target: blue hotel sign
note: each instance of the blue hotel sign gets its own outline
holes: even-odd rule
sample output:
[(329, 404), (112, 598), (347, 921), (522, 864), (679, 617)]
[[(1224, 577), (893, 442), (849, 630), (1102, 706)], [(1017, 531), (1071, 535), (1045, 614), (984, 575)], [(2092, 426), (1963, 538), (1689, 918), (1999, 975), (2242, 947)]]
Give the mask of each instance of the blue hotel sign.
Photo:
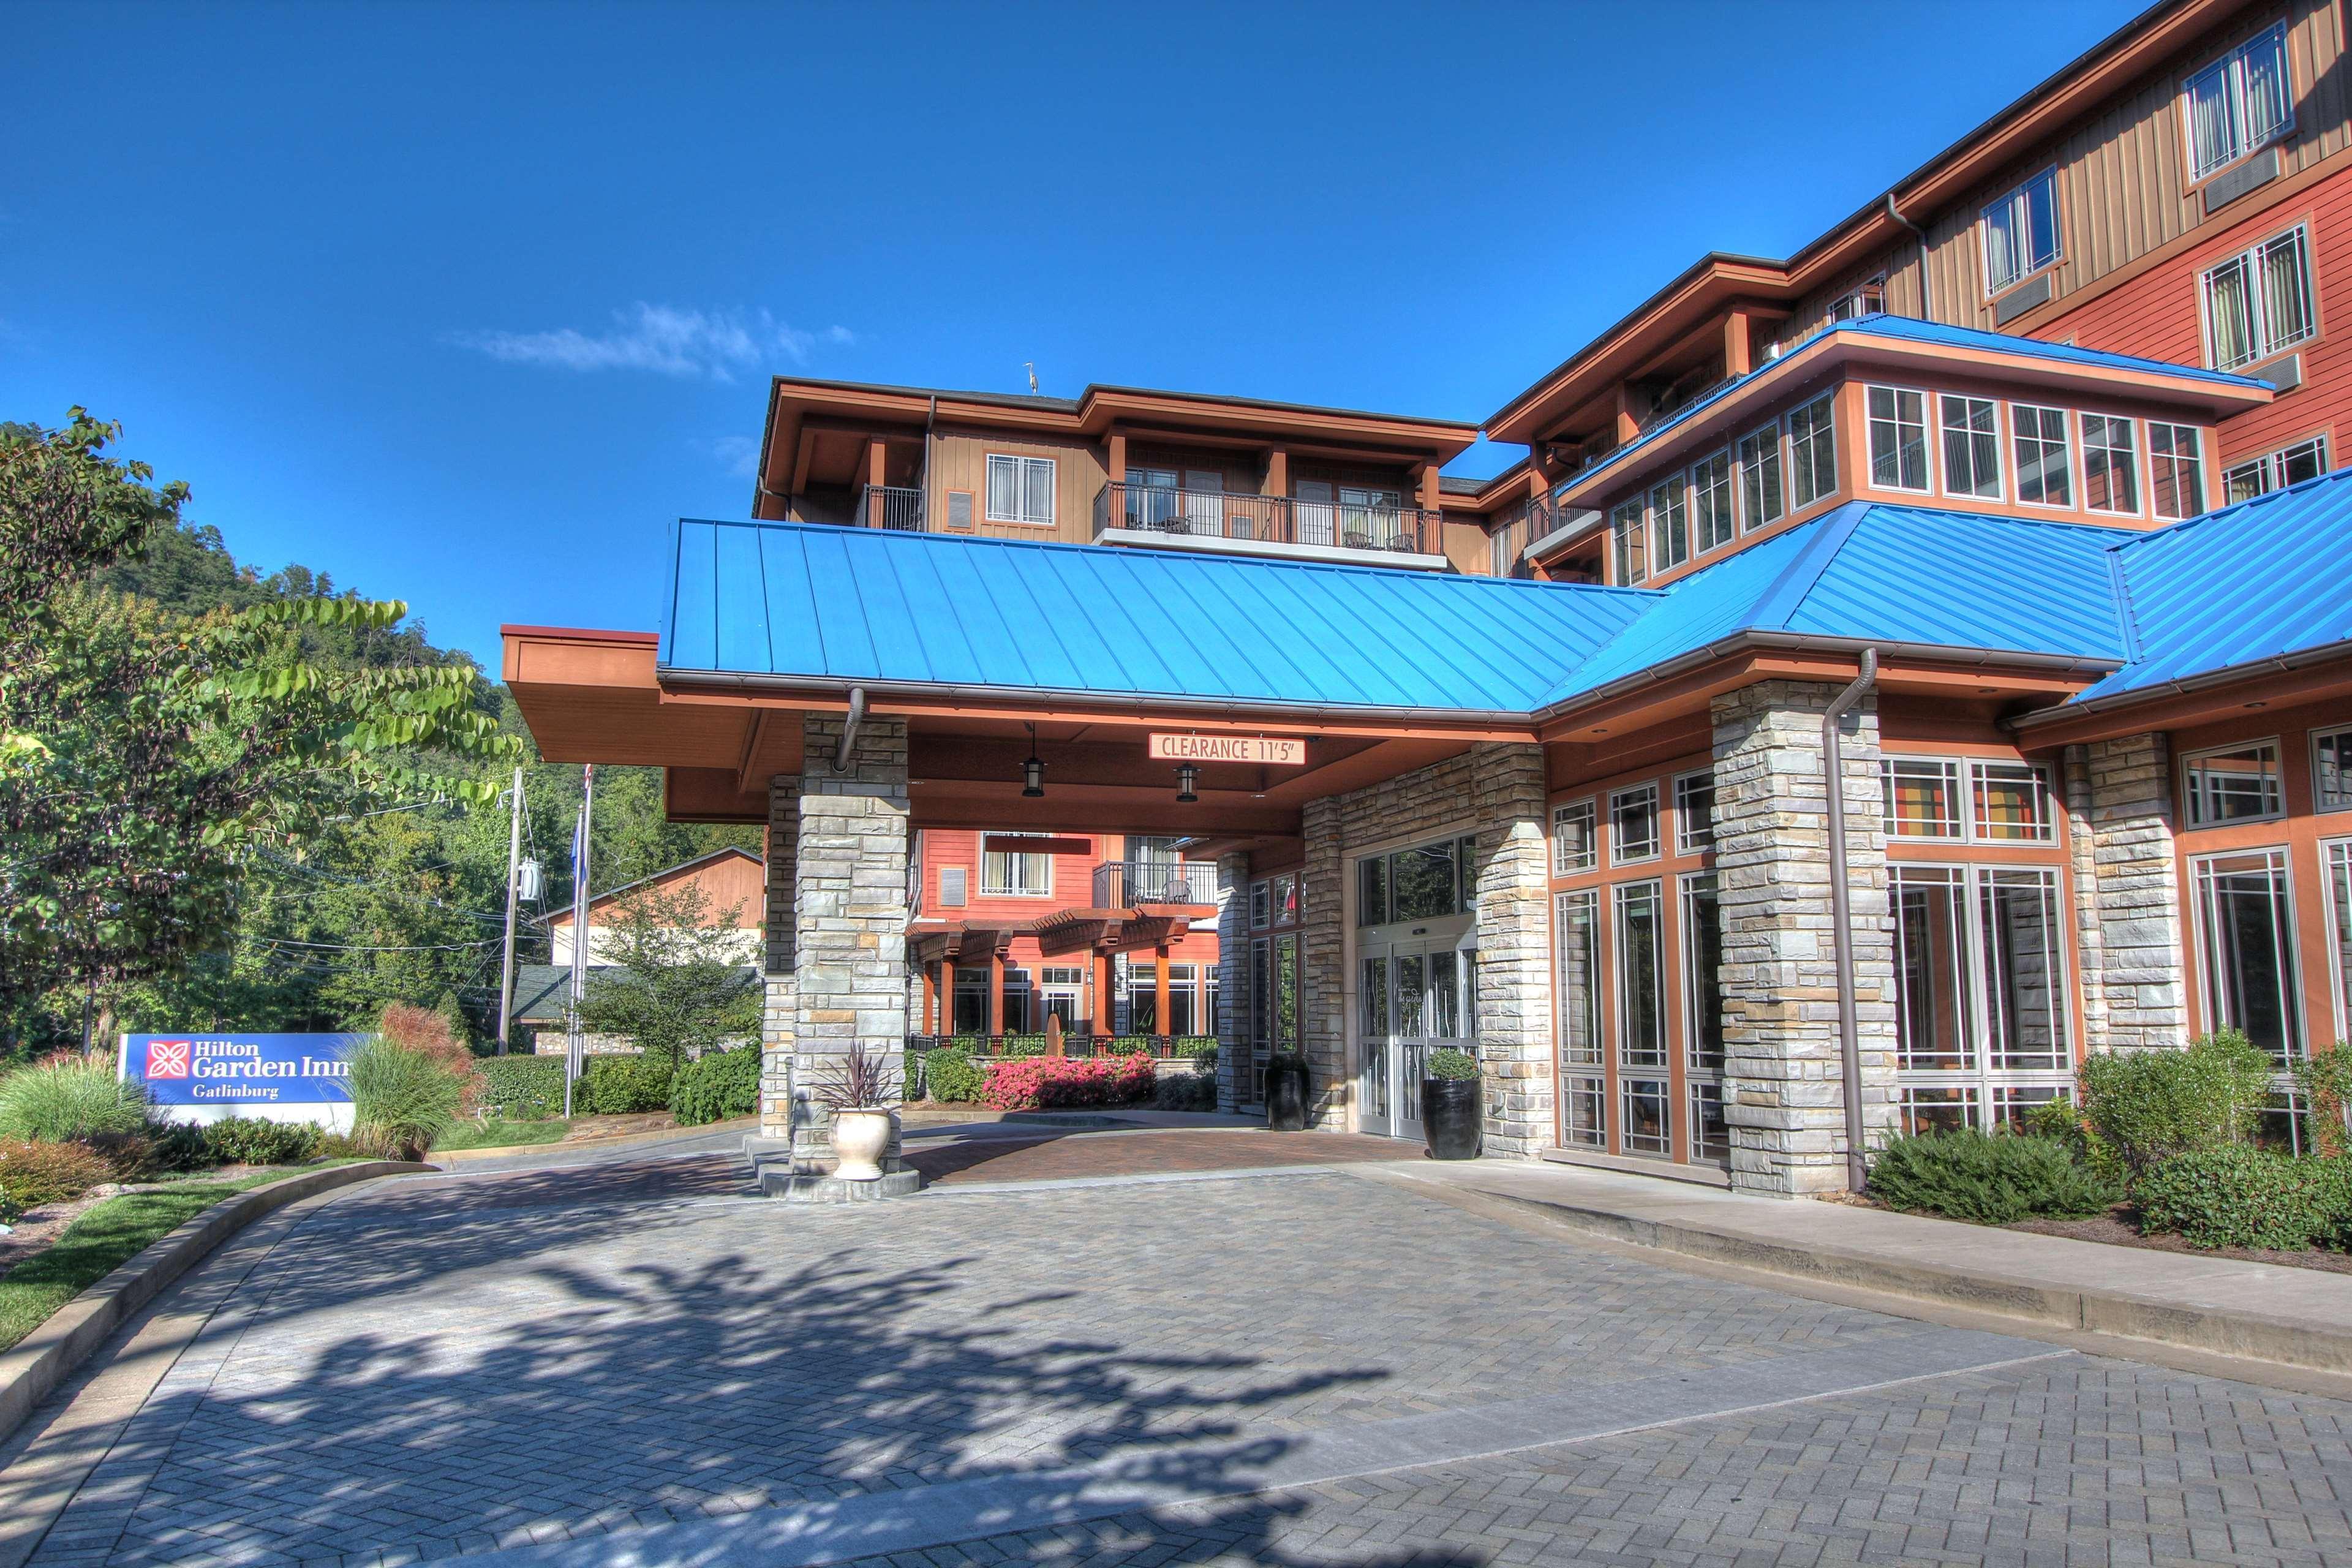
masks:
[(346, 1082), (349, 1053), (362, 1037), (347, 1034), (176, 1034), (129, 1035), (120, 1061), (122, 1077), (145, 1085), (151, 1102), (160, 1106), (279, 1105), (348, 1104), (351, 1099)]

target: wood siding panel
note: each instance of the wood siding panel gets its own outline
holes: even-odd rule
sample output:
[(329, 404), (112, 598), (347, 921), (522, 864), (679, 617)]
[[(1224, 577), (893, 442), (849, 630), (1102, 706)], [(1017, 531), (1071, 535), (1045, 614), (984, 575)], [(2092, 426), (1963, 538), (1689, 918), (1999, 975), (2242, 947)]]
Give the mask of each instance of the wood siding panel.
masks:
[[(972, 492), (974, 531), (982, 536), (1083, 542), (1091, 538), (1094, 500), (1107, 479), (1102, 459), (1090, 444), (1008, 437), (976, 431), (942, 429), (932, 434), (925, 500), (929, 515), (943, 528), (949, 490)], [(1056, 461), (1055, 524), (1049, 529), (988, 519), (986, 458), (991, 453), (1051, 458)]]

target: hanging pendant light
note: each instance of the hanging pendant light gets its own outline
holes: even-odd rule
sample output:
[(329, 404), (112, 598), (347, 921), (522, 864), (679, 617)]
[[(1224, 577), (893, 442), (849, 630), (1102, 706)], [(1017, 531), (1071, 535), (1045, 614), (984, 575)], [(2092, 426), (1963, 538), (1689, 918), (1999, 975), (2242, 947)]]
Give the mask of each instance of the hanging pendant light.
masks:
[(1196, 787), (1199, 770), (1195, 764), (1186, 763), (1179, 765), (1176, 771), (1178, 786), (1177, 802), (1183, 804), (1196, 803), (1197, 799)]
[(1024, 785), (1021, 793), (1024, 798), (1044, 797), (1043, 776), (1045, 766), (1036, 752), (1036, 742), (1035, 726), (1034, 722), (1027, 725), (1032, 743), (1031, 753), (1023, 765)]

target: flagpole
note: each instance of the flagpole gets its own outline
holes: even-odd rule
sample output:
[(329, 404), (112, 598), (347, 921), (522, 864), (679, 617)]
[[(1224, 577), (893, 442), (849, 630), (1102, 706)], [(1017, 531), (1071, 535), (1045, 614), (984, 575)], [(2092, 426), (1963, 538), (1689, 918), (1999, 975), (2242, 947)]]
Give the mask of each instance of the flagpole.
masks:
[(574, 1086), (583, 1068), (584, 1045), (580, 1013), (584, 989), (588, 925), (590, 842), (593, 815), (593, 764), (583, 765), (583, 797), (576, 823), (573, 848), (573, 874), (574, 889), (572, 959), (567, 1024), (567, 1042), (564, 1112), (567, 1121), (572, 1115)]

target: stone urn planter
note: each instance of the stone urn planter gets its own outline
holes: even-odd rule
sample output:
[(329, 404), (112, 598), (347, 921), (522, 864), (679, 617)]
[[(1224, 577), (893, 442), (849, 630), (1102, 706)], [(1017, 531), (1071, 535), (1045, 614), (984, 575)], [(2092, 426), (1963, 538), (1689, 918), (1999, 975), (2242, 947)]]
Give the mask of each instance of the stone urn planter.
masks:
[(1421, 1117), (1430, 1157), (1441, 1160), (1469, 1160), (1478, 1158), (1483, 1151), (1483, 1084), (1476, 1060), (1466, 1052), (1447, 1049), (1431, 1053), (1427, 1075), (1421, 1082)]
[(889, 1149), (893, 1128), (894, 1112), (883, 1108), (852, 1108), (834, 1110), (831, 1126), (832, 1142), (837, 1163), (834, 1173), (842, 1180), (877, 1180), (885, 1173), (881, 1163)]
[(1303, 1131), (1307, 1125), (1309, 1083), (1305, 1058), (1290, 1052), (1277, 1052), (1272, 1058), (1265, 1071), (1265, 1099), (1269, 1129), (1283, 1131)]

